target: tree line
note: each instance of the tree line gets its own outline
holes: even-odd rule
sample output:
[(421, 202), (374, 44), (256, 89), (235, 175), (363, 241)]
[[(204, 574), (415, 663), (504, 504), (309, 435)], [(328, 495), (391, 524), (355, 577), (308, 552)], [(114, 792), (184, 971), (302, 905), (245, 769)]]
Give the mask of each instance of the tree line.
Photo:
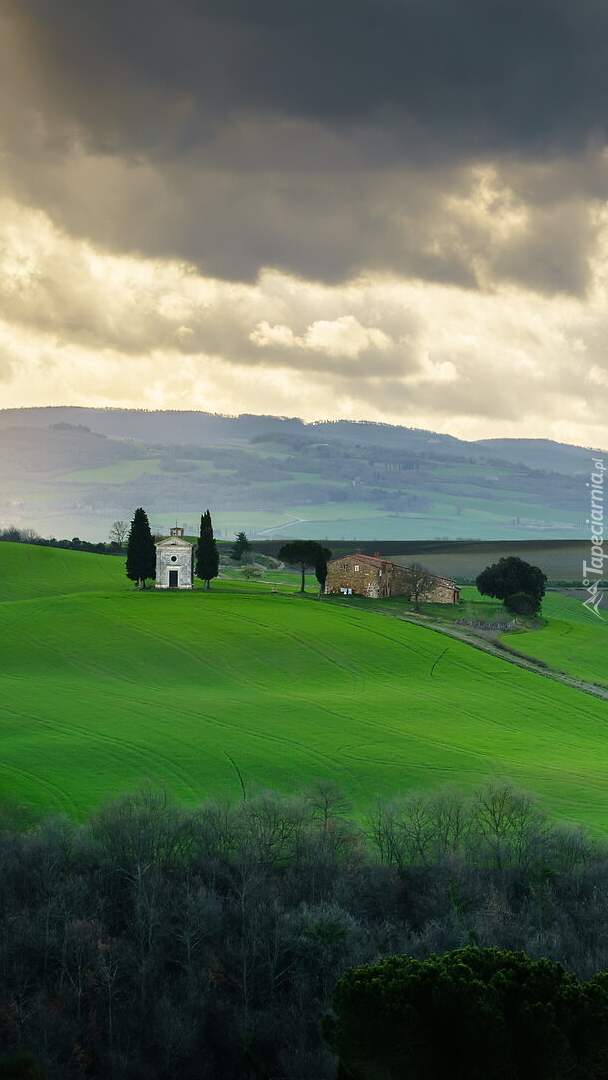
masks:
[(507, 783), (482, 785), (470, 799), (450, 790), (409, 793), (376, 803), (363, 820), (353, 815), (346, 798), (331, 781), (320, 781), (298, 796), (250, 791), (244, 782), (237, 803), (210, 799), (190, 808), (179, 805), (166, 792), (147, 785), (96, 810), (81, 825), (59, 816), (39, 818), (25, 808), (5, 803), (0, 814), (0, 1054), (34, 1053), (48, 1079), (136, 1080), (334, 1080), (337, 1064), (320, 1030), (337, 983), (347, 970), (403, 954), (418, 962), (465, 947), (523, 950), (533, 961), (545, 957), (585, 981), (608, 968), (608, 848), (579, 828), (551, 822), (533, 800)]
[(104, 542), (97, 543), (81, 540), (78, 536), (70, 539), (43, 538), (33, 529), (26, 527), (8, 526), (0, 531), (0, 542), (5, 542), (29, 544), (72, 550), (84, 551), (99, 554), (113, 553)]

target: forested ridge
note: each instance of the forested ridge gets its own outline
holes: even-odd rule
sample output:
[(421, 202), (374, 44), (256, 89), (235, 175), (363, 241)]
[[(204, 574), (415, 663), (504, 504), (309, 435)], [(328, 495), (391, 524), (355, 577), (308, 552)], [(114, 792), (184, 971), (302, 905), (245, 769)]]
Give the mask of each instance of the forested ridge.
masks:
[(0, 1054), (24, 1048), (34, 1052), (51, 1080), (79, 1077), (119, 1080), (320, 1080), (333, 1078), (336, 1068), (319, 1031), (336, 982), (346, 968), (403, 951), (420, 959), (469, 944), (492, 945), (558, 960), (583, 980), (608, 967), (608, 847), (579, 829), (549, 822), (534, 801), (508, 784), (486, 784), (469, 800), (452, 791), (414, 792), (377, 806), (364, 822), (355, 818), (340, 791), (325, 781), (297, 797), (243, 790), (239, 803), (206, 802), (194, 808), (180, 807), (164, 791), (146, 787), (101, 808), (80, 826), (65, 818), (29, 819), (25, 810), (5, 805), (0, 822)]

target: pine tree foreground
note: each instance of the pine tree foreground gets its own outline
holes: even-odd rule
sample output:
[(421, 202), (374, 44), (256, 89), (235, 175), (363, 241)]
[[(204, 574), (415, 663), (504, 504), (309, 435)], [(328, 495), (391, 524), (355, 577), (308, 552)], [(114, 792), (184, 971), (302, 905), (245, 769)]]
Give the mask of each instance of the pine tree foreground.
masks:
[(451, 1080), (599, 1080), (608, 1074), (608, 998), (606, 973), (585, 983), (548, 958), (534, 961), (524, 953), (470, 946), (420, 961), (409, 955), (391, 956), (371, 965), (348, 969), (335, 986), (332, 1013), (323, 1020), (323, 1032), (332, 1050), (339, 1056), (339, 1080)]
[(213, 530), (210, 513), (208, 508), (201, 517), (200, 532), (196, 553), (196, 576), (206, 583), (206, 588), (210, 589), (210, 580), (218, 576), (219, 566), (219, 556)]

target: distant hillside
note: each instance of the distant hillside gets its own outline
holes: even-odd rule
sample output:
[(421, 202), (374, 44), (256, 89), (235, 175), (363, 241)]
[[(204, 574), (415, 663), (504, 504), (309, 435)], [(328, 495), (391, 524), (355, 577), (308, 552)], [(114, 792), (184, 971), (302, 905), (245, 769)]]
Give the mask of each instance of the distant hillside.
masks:
[(296, 418), (248, 415), (228, 417), (204, 413), (58, 407), (0, 410), (0, 525), (14, 524), (35, 528), (43, 535), (104, 539), (113, 520), (130, 518), (137, 505), (145, 506), (154, 525), (162, 530), (176, 520), (196, 532), (201, 511), (210, 507), (218, 536), (231, 537), (242, 528), (253, 537), (309, 537), (339, 540), (503, 540), (584, 537), (590, 450), (543, 440), (488, 440), (469, 442), (429, 431), (373, 423), (344, 421), (307, 424)]
[(365, 446), (379, 446), (422, 453), (439, 452), (444, 456), (473, 457), (482, 461), (498, 459), (565, 474), (585, 473), (588, 465), (590, 449), (543, 439), (493, 439), (466, 441), (448, 435), (425, 430), (365, 421), (321, 421), (308, 424), (297, 418), (245, 415), (232, 417), (195, 411), (96, 409), (63, 406), (0, 410), (0, 428), (29, 427), (47, 428), (53, 425), (83, 426), (111, 438), (181, 445), (192, 443), (203, 445), (246, 445), (251, 439), (268, 433), (293, 434), (315, 441), (321, 438)]

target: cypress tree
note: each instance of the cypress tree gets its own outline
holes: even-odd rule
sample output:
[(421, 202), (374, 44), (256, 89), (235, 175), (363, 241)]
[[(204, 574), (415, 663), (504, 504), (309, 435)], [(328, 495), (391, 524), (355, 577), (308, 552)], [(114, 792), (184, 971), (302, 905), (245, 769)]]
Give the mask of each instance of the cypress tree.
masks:
[(209, 509), (201, 516), (200, 533), (196, 553), (196, 575), (206, 583), (206, 588), (210, 589), (210, 580), (218, 576), (219, 566), (219, 556), (213, 530)]
[(142, 507), (136, 510), (132, 521), (127, 544), (126, 573), (128, 578), (145, 588), (146, 579), (155, 578), (156, 566), (156, 551), (150, 528), (148, 518)]
[(330, 558), (332, 553), (330, 549), (326, 548), (319, 544), (315, 564), (315, 575), (320, 587), (320, 593), (324, 593), (325, 589), (328, 570), (327, 563)]
[(251, 550), (251, 544), (245, 533), (241, 531), (236, 535), (236, 539), (230, 553), (230, 558), (236, 561), (240, 561), (243, 554)]

